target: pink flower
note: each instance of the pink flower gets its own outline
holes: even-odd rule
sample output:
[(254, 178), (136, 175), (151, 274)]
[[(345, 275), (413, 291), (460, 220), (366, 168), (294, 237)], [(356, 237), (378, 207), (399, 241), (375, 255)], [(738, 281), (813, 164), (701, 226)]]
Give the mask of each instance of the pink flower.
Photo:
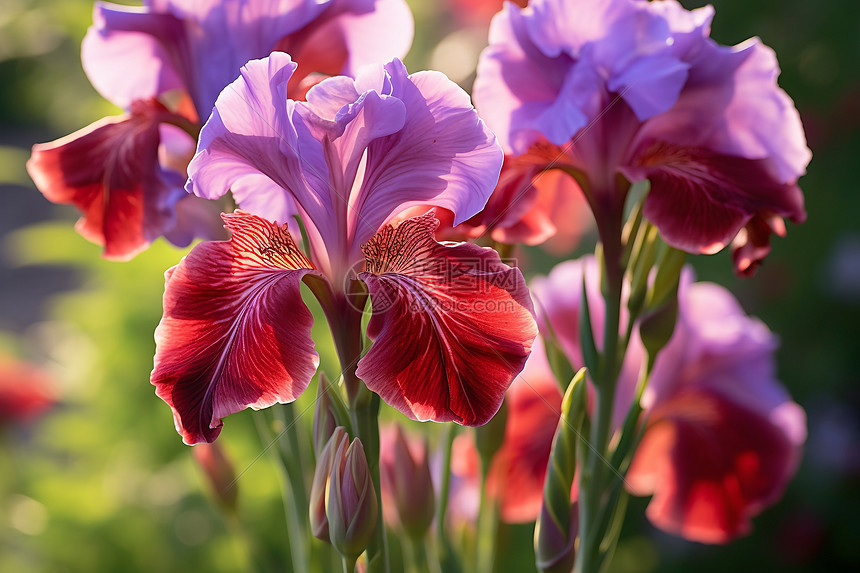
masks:
[[(96, 2), (93, 23), (82, 44), (83, 67), (98, 92), (127, 113), (100, 121), (55, 142), (35, 145), (27, 168), (37, 187), (50, 201), (74, 204), (83, 214), (76, 228), (84, 237), (103, 246), (106, 259), (129, 260), (161, 235), (184, 247), (196, 237), (217, 238), (223, 235), (218, 224), (218, 207), (184, 193), (185, 169), (194, 149), (196, 135), (222, 89), (235, 78), (247, 59), (264, 57), (274, 50), (289, 50), (303, 65), (302, 76), (295, 79), (307, 86), (316, 81), (314, 74), (353, 73), (361, 65), (404, 54), (412, 41), (412, 18), (403, 0), (327, 0), (229, 1), (151, 0), (139, 8)], [(378, 25), (390, 30), (385, 36), (374, 33)]]
[(55, 400), (51, 382), (46, 374), (33, 366), (4, 355), (0, 353), (0, 426), (10, 423), (26, 422), (42, 414), (54, 404)]
[[(365, 292), (374, 306), (366, 334), (375, 342), (358, 363), (355, 375), (389, 404), (413, 419), (483, 424), (497, 411), (507, 388), (523, 366), (536, 333), (531, 302), (520, 271), (502, 263), (495, 251), (470, 244), (437, 243), (432, 237), (438, 223), (432, 212), (390, 224), (399, 213), (417, 205), (443, 207), (461, 220), (472, 216), (485, 204), (500, 169), (502, 152), (471, 106), (467, 95), (441, 74), (427, 71), (409, 75), (400, 61), (361, 70), (356, 78), (330, 77), (309, 90), (306, 103), (285, 99), (294, 66), (288, 55), (276, 53), (269, 58), (248, 63), (239, 79), (223, 92), (200, 137), (200, 150), (189, 166), (189, 190), (210, 199), (230, 191), (245, 211), (224, 216), (232, 241), (200, 244), (168, 274), (152, 379), (158, 394), (173, 407), (177, 425), (187, 443), (216, 439), (222, 417), (248, 407), (258, 408), (295, 399), (308, 384), (319, 362), (310, 336), (311, 318), (298, 289), (304, 280), (321, 302), (336, 336), (340, 336), (363, 308)], [(286, 227), (270, 221), (287, 221), (298, 214), (307, 232), (307, 255), (297, 247)], [(349, 296), (359, 297), (357, 308), (350, 306)]]
[(800, 120), (789, 97), (775, 84), (779, 70), (773, 52), (755, 39), (734, 47), (721, 47), (708, 37), (713, 8), (708, 7), (688, 12), (675, 1), (649, 2), (642, 0), (534, 0), (523, 10), (507, 3), (490, 28), (490, 45), (481, 56), (473, 94), (480, 113), (497, 135), (506, 152), (522, 156), (536, 145), (556, 147), (552, 166), (581, 173), (588, 185), (583, 189), (600, 227), (621, 217), (627, 186), (618, 182), (619, 174), (631, 183), (648, 178), (651, 186), (643, 211), (672, 246), (694, 253), (714, 253), (736, 238), (736, 271), (748, 274), (768, 251), (770, 231), (782, 233), (781, 218), (802, 222), (805, 217), (802, 194), (796, 184), (810, 158)]
[[(657, 359), (642, 402), (647, 428), (626, 479), (634, 495), (653, 495), (646, 514), (657, 527), (691, 540), (722, 544), (749, 531), (750, 519), (778, 499), (795, 470), (806, 434), (804, 413), (775, 378), (774, 355), (777, 345), (774, 335), (759, 321), (746, 315), (728, 291), (712, 283), (692, 283), (691, 272), (684, 273), (679, 291), (679, 318), (674, 334)], [(598, 275), (596, 262), (591, 258), (559, 264), (546, 279), (533, 283), (532, 289), (542, 320), (550, 323), (573, 365), (579, 365), (577, 332), (578, 296), (571, 295), (570, 285), (585, 272), (592, 318), (603, 314), (599, 290), (592, 297)], [(635, 331), (618, 385), (614, 419), (617, 428), (629, 408), (644, 353)]]

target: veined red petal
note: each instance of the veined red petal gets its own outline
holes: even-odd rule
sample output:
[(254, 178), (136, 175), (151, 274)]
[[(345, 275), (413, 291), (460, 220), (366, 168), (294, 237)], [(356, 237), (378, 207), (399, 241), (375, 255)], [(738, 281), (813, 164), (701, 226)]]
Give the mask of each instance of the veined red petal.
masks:
[(280, 226), (253, 215), (238, 211), (222, 216), (233, 237), (229, 241), (200, 243), (178, 265), (168, 271), (164, 299), (164, 315), (155, 333), (157, 347), (151, 381), (156, 387), (156, 394), (172, 407), (177, 428), (186, 443), (213, 442), (220, 432), (223, 417), (250, 407), (256, 409), (293, 401), (306, 388), (319, 363), (311, 335), (312, 315), (301, 299), (300, 281), (315, 268), (296, 246), (285, 225)]
[(755, 160), (722, 154), (703, 148), (683, 147), (660, 142), (651, 144), (638, 154), (633, 168), (629, 170), (634, 177), (639, 173), (651, 181), (651, 189), (644, 205), (644, 215), (656, 225), (667, 242), (674, 247), (693, 253), (714, 253), (724, 248), (754, 215), (761, 213), (772, 213), (800, 223), (806, 218), (801, 191), (796, 184), (783, 182), (777, 179), (768, 160)]
[(386, 224), (362, 249), (366, 258), (366, 271), (359, 275), (369, 289), (373, 310), (366, 333), (375, 343), (358, 364), (357, 375), (385, 401), (412, 419), (456, 422), (465, 425), (483, 425), (496, 413), (510, 384), (523, 367), (537, 332), (532, 302), (520, 271), (503, 263), (495, 251), (468, 243), (438, 243), (432, 238), (438, 223), (432, 213), (402, 221), (396, 228)]
[(171, 189), (160, 177), (158, 160), (159, 132), (159, 115), (168, 111), (156, 100), (134, 102), (131, 114), (104, 119), (54, 142), (34, 145), (27, 169), (39, 190), (52, 202), (75, 205), (83, 214), (76, 227), (79, 233), (89, 240), (103, 246), (106, 259), (128, 260), (147, 247), (171, 220), (172, 214), (167, 202)]

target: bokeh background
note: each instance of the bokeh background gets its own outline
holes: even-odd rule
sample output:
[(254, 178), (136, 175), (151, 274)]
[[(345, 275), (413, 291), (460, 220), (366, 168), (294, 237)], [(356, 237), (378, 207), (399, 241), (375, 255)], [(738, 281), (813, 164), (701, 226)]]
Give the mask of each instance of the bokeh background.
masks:
[[(233, 571), (242, 568), (242, 540), (247, 541), (266, 569), (274, 571), (287, 562), (281, 477), (265, 451), (251, 411), (229, 417), (220, 441), (237, 468), (243, 533), (230, 528), (217, 510), (201, 470), (175, 432), (168, 407), (156, 398), (148, 380), (154, 350), (153, 331), (160, 317), (164, 270), (177, 263), (184, 253), (160, 241), (128, 264), (101, 261), (99, 248), (74, 233), (75, 209), (48, 203), (34, 187), (24, 169), (31, 145), (61, 137), (117, 110), (95, 94), (81, 68), (78, 48), (91, 18), (91, 0), (0, 0), (0, 361), (21, 360), (37, 367), (48, 383), (53, 406), (32, 420), (0, 420), (0, 572)], [(612, 571), (632, 573), (698, 571), (847, 571), (860, 566), (860, 303), (860, 194), (856, 191), (860, 163), (860, 3), (853, 0), (713, 0), (716, 11), (712, 37), (732, 45), (756, 34), (777, 51), (782, 70), (780, 82), (799, 108), (814, 158), (802, 183), (810, 216), (805, 224), (791, 227), (754, 279), (734, 278), (728, 253), (691, 259), (700, 278), (727, 285), (750, 313), (758, 316), (780, 335), (779, 378), (808, 413), (809, 436), (801, 467), (782, 500), (755, 520), (752, 534), (727, 546), (711, 548), (658, 533), (644, 518), (645, 499), (632, 502)], [(469, 90), (478, 52), (486, 43), (487, 19), (502, 3), (476, 0), (411, 1), (416, 19), (415, 44), (406, 60), (409, 70), (439, 68)], [(500, 571), (521, 571), (532, 562), (530, 529), (522, 526), (510, 529)], [(527, 273), (545, 272), (557, 261), (538, 250), (520, 253)], [(325, 371), (338, 374), (323, 327), (317, 335)], [(306, 431), (313, 415), (309, 395), (295, 407)], [(704, 2), (682, 1), (690, 9)]]

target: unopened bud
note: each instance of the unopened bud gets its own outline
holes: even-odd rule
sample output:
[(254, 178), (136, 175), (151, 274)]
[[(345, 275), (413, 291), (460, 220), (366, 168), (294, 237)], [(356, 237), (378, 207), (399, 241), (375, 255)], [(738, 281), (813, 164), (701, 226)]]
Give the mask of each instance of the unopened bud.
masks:
[(236, 476), (233, 465), (218, 442), (212, 443), (203, 443), (193, 446), (192, 451), (195, 459), (203, 471), (213, 495), (219, 504), (230, 512), (235, 512), (238, 498), (238, 487), (236, 481)]
[(348, 447), (345, 441), (340, 443), (333, 460), (327, 497), (326, 512), (328, 519), (330, 540), (337, 550), (345, 557), (355, 559), (367, 548), (377, 525), (378, 515), (377, 498), (361, 439), (356, 438)]
[(428, 529), (435, 514), (435, 496), (428, 459), (427, 442), (422, 443), (422, 449), (416, 452), (404, 435), (400, 426), (396, 424), (393, 437), (387, 444), (391, 451), (381, 453), (381, 486), (396, 508), (398, 521), (407, 534), (414, 539), (421, 539)]
[(578, 503), (572, 503), (570, 510), (570, 524), (560, 524), (556, 522), (551, 513), (545, 505), (542, 507), (535, 531), (535, 548), (537, 569), (541, 573), (570, 573), (573, 568), (575, 557), (575, 542), (578, 531)]
[(315, 405), (315, 410), (313, 422), (313, 437), (315, 452), (319, 453), (328, 441), (337, 426), (336, 418), (332, 409), (331, 399), (329, 395), (329, 391), (330, 383), (324, 373), (320, 371), (318, 390)]
[(342, 443), (348, 443), (348, 437), (343, 427), (336, 427), (332, 433), (317, 459), (310, 495), (309, 512), (309, 517), (312, 534), (317, 538), (329, 542), (329, 524), (326, 512), (326, 494), (334, 460), (335, 454)]

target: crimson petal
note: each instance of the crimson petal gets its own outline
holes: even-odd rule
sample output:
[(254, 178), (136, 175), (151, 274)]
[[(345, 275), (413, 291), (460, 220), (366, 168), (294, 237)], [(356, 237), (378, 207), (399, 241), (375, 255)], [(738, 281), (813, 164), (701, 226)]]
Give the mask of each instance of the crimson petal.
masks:
[(34, 145), (27, 169), (39, 190), (52, 202), (75, 205), (83, 214), (76, 227), (77, 231), (87, 239), (104, 247), (104, 258), (127, 261), (143, 250), (173, 222), (171, 204), (186, 194), (179, 188), (173, 188), (162, 176), (158, 161), (160, 115), (169, 113), (157, 100), (140, 101), (133, 104), (131, 114), (103, 119), (79, 131), (53, 142)]
[(644, 206), (644, 215), (658, 227), (665, 240), (674, 247), (693, 253), (714, 253), (726, 246), (751, 218), (760, 213), (769, 213), (789, 218), (795, 222), (802, 222), (806, 216), (801, 191), (796, 184), (779, 181), (770, 162), (722, 154), (704, 148), (684, 147), (661, 142), (653, 142), (638, 153), (633, 168), (625, 170), (632, 181), (648, 177), (651, 183), (651, 189)]
[(774, 419), (785, 418), (802, 418), (802, 412), (795, 404), (787, 402), (769, 416), (752, 410), (713, 390), (698, 389), (681, 392), (649, 415), (654, 422), (646, 432), (628, 475), (628, 483), (636, 495), (655, 494), (647, 510), (648, 519), (662, 529), (702, 543), (724, 543), (749, 532), (751, 517), (780, 497), (797, 464), (797, 446)]
[(373, 310), (366, 333), (375, 343), (358, 364), (357, 375), (385, 401), (412, 419), (456, 422), (465, 425), (483, 425), (496, 413), (510, 384), (523, 367), (537, 333), (532, 302), (520, 271), (501, 262), (495, 251), (468, 243), (437, 243), (432, 237), (439, 223), (431, 213), (402, 221), (396, 228), (388, 224), (363, 246), (367, 270), (359, 275), (369, 289)]
[(222, 216), (233, 237), (229, 241), (200, 243), (179, 264), (168, 271), (164, 299), (164, 315), (155, 333), (157, 347), (151, 381), (156, 387), (156, 394), (171, 406), (178, 431), (187, 444), (214, 441), (220, 432), (223, 417), (249, 407), (258, 409), (295, 400), (307, 386), (319, 363), (311, 335), (312, 315), (301, 299), (300, 282), (307, 273), (315, 273), (312, 264), (296, 246), (286, 228), (238, 210)]

